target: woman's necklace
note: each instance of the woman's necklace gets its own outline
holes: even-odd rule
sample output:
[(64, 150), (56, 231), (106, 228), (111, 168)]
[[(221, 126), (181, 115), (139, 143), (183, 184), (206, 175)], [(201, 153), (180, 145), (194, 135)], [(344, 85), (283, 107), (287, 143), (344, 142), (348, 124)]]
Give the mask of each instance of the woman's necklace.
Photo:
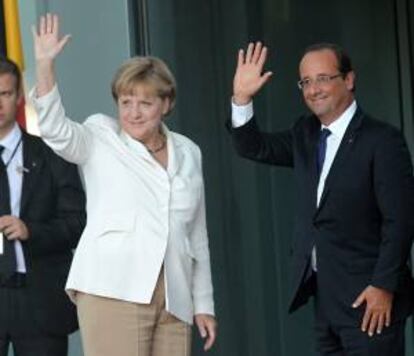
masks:
[(161, 144), (157, 147), (153, 149), (150, 149), (150, 148), (146, 146), (147, 151), (152, 155), (153, 155), (159, 152), (165, 148), (166, 146), (166, 138), (164, 134), (161, 134), (162, 138), (162, 140)]

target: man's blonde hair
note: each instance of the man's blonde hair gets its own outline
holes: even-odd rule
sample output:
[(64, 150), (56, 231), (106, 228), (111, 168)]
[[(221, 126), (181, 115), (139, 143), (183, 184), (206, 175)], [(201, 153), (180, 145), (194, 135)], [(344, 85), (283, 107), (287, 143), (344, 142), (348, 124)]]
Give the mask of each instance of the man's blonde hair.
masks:
[(170, 106), (168, 113), (171, 112), (174, 107), (176, 98), (176, 83), (173, 75), (166, 64), (159, 58), (148, 56), (136, 56), (126, 61), (116, 72), (112, 81), (111, 86), (112, 96), (116, 102), (121, 94), (133, 94), (137, 85), (145, 85), (154, 91), (154, 93), (162, 99), (169, 99)]

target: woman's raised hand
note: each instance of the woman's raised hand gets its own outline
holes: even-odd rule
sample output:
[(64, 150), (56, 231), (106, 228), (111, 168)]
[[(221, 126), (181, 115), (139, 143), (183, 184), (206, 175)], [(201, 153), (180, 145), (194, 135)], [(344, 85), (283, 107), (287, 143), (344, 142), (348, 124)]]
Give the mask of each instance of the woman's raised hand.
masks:
[(59, 19), (57, 15), (48, 13), (40, 18), (37, 28), (34, 25), (32, 28), (34, 43), (35, 57), (36, 61), (53, 61), (62, 50), (69, 40), (71, 35), (66, 35), (60, 38), (59, 37)]
[(38, 97), (45, 95), (52, 90), (56, 82), (54, 68), (54, 61), (57, 56), (63, 49), (66, 44), (70, 39), (70, 35), (66, 35), (60, 38), (59, 35), (59, 20), (58, 15), (49, 13), (39, 19), (38, 29), (34, 25), (32, 28), (34, 43), (34, 48), (36, 64), (36, 93)]

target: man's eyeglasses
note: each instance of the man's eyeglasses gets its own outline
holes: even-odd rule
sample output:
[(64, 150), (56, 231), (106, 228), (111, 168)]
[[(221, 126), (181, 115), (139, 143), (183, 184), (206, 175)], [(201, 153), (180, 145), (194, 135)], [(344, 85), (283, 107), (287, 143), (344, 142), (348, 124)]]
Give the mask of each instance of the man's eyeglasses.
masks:
[(337, 73), (339, 74), (331, 75), (320, 75), (316, 77), (316, 79), (307, 78), (298, 81), (297, 84), (300, 90), (304, 90), (308, 89), (312, 85), (316, 84), (317, 86), (321, 86), (329, 84), (332, 80), (337, 78), (339, 77), (343, 77), (343, 73)]

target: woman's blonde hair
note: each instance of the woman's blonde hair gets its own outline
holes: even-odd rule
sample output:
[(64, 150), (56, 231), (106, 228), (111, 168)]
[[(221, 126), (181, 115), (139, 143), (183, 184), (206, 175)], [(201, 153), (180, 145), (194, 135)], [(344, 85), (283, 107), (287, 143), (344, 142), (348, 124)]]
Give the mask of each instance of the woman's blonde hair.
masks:
[(130, 59), (123, 64), (121, 66), (114, 75), (111, 85), (111, 90), (114, 100), (117, 101), (119, 96), (123, 94), (133, 94), (136, 86), (141, 84), (146, 85), (151, 89), (153, 89), (156, 95), (163, 99), (169, 99), (170, 106), (167, 115), (174, 108), (176, 97), (176, 83), (173, 75), (166, 64), (159, 58), (148, 56), (137, 56)]

